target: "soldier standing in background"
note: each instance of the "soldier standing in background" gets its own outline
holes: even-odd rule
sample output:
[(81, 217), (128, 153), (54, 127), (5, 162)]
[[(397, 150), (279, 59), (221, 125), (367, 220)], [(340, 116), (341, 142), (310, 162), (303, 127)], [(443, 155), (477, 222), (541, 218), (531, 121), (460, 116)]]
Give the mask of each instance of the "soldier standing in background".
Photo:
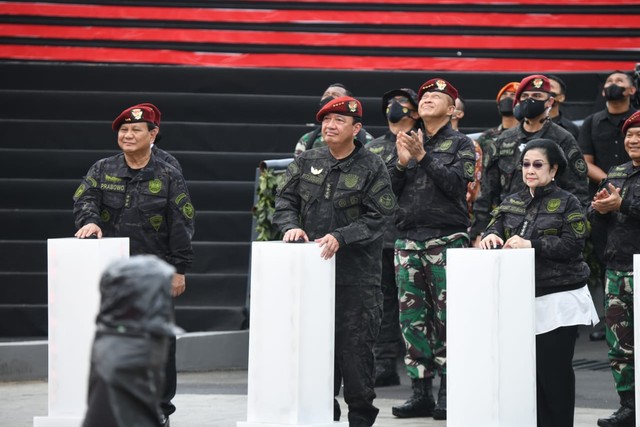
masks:
[[(394, 246), (398, 233), (395, 224), (390, 224), (384, 236), (384, 244), (382, 256), (382, 266), (381, 285), (383, 296), (383, 315), (379, 335), (375, 345), (376, 367), (375, 387), (381, 387), (401, 384), (397, 369), (397, 359), (404, 354), (404, 345), (400, 331), (399, 321), (398, 290), (395, 279), (394, 254)], [(386, 164), (393, 161), (396, 142), (396, 135), (400, 132), (408, 133), (412, 130), (417, 131), (417, 126), (419, 121), (417, 95), (412, 89), (404, 88), (389, 91), (382, 96), (382, 111), (387, 121), (389, 129), (383, 136), (377, 138), (366, 145), (368, 150), (380, 156)]]
[(608, 417), (599, 419), (597, 424), (602, 427), (620, 427), (635, 426), (635, 388), (634, 337), (634, 303), (633, 256), (640, 253), (640, 112), (636, 112), (624, 122), (622, 131), (625, 136), (624, 146), (631, 161), (611, 168), (608, 172), (607, 177), (596, 194), (589, 213), (591, 219), (607, 236), (604, 259), (606, 265), (605, 282), (605, 303), (606, 337), (609, 348), (609, 359), (616, 389), (620, 397), (620, 408)]
[[(382, 311), (382, 297), (380, 283), (383, 234), (396, 208), (396, 204), (385, 165), (381, 158), (365, 149), (356, 136), (361, 129), (362, 109), (360, 102), (351, 97), (340, 97), (329, 101), (315, 116), (322, 124), (322, 135), (328, 146), (303, 152), (287, 168), (285, 181), (278, 190), (273, 221), (284, 234), (283, 240), (287, 242), (314, 241), (322, 247), (321, 256), (326, 259), (336, 256), (335, 339), (334, 394), (338, 395), (341, 383), (344, 383), (344, 398), (349, 410), (348, 417), (350, 427), (369, 427), (373, 425), (379, 410), (374, 405), (374, 356), (373, 349), (380, 327)], [(341, 413), (338, 401), (334, 399), (334, 420), (339, 421)]]
[(550, 83), (550, 88), (551, 90), (550, 95), (554, 98), (554, 102), (549, 112), (549, 116), (552, 121), (560, 126), (570, 132), (575, 139), (578, 140), (580, 128), (565, 116), (563, 114), (561, 110), (561, 104), (566, 103), (566, 93), (567, 87), (564, 81), (555, 75), (547, 75)]
[[(399, 233), (395, 246), (396, 281), (399, 291), (401, 329), (406, 346), (405, 365), (412, 382), (412, 396), (403, 404), (392, 408), (393, 415), (402, 418), (432, 416), (436, 419), (446, 419), (446, 249), (451, 248), (467, 247), (469, 242), (467, 231), (469, 224), (466, 197), (467, 183), (473, 180), (475, 154), (472, 142), (468, 137), (452, 129), (450, 122), (458, 92), (451, 84), (442, 79), (431, 79), (421, 86), (418, 94), (420, 115), (425, 130), (398, 133), (396, 144), (397, 155), (389, 170), (394, 192), (398, 198), (399, 209), (396, 215), (396, 223)], [(432, 379), (437, 371), (441, 375), (437, 406), (432, 393)]]

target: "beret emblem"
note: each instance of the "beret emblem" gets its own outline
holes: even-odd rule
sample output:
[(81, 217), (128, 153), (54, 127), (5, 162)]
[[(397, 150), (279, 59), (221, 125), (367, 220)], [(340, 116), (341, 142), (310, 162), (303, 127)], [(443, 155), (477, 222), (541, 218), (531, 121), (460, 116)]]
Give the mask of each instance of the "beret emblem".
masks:
[(537, 89), (541, 88), (543, 84), (543, 80), (539, 78), (537, 78), (533, 80), (533, 86)]
[(355, 113), (357, 110), (358, 105), (357, 104), (355, 101), (350, 101), (347, 106), (350, 112)]
[(444, 91), (447, 85), (447, 84), (445, 81), (441, 80), (437, 80), (436, 83), (435, 83), (439, 91)]
[(135, 120), (139, 120), (141, 119), (143, 115), (143, 111), (140, 109), (134, 109), (131, 111), (131, 115)]

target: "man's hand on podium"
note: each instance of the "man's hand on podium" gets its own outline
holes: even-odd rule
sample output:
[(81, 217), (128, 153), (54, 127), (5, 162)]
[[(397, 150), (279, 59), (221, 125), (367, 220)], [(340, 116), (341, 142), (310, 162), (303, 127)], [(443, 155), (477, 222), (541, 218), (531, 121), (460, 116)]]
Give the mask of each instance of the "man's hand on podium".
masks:
[(314, 241), (320, 245), (323, 249), (321, 253), (321, 257), (327, 260), (331, 258), (338, 251), (339, 247), (339, 243), (334, 236), (330, 234), (327, 234), (323, 237)]
[(87, 238), (102, 238), (102, 232), (101, 228), (97, 225), (92, 223), (88, 223), (82, 227), (75, 233), (75, 237), (82, 239)]
[(304, 230), (298, 228), (294, 228), (286, 231), (283, 237), (283, 241), (290, 243), (304, 243), (309, 241), (308, 237)]
[(185, 291), (186, 287), (186, 282), (185, 275), (176, 273), (173, 277), (172, 282), (172, 287), (171, 292), (173, 297), (176, 297), (180, 295)]

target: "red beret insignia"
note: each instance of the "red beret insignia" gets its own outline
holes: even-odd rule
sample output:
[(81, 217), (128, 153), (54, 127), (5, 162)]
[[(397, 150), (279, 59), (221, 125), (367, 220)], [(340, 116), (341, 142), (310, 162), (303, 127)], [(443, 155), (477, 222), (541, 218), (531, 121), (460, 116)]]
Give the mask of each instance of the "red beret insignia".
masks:
[(537, 78), (535, 79), (534, 79), (532, 84), (536, 89), (540, 89), (542, 86), (544, 82), (543, 81), (541, 78)]
[(447, 85), (447, 84), (445, 81), (441, 80), (437, 80), (436, 83), (435, 83), (439, 91), (444, 91)]
[(355, 113), (357, 110), (358, 106), (357, 102), (353, 101), (350, 101), (348, 104), (348, 108), (351, 113)]
[(458, 97), (458, 91), (452, 84), (441, 78), (433, 78), (424, 83), (420, 88), (418, 94), (418, 99), (422, 99), (424, 93), (429, 92), (437, 91), (446, 94), (450, 97), (455, 101)]
[(141, 119), (143, 115), (143, 111), (140, 109), (134, 109), (132, 110), (131, 111), (131, 115), (135, 120), (139, 120)]

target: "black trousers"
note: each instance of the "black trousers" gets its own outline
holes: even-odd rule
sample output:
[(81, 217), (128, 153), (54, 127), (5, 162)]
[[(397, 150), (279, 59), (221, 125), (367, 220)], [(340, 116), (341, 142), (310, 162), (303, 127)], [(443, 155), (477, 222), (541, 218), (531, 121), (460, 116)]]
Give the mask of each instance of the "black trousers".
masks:
[(575, 376), (572, 364), (577, 333), (577, 325), (558, 328), (549, 332), (536, 336), (536, 366), (537, 400), (537, 427), (573, 427), (574, 423), (575, 395)]
[(382, 263), (381, 288), (383, 296), (383, 311), (380, 331), (374, 348), (376, 359), (396, 359), (404, 355), (405, 349), (404, 342), (401, 333), (399, 319), (399, 310), (398, 289), (395, 279), (394, 252), (393, 248), (383, 248)]
[[(334, 397), (339, 394), (341, 384), (344, 384), (343, 396), (349, 410), (348, 419), (351, 427), (373, 426), (379, 410), (373, 405), (373, 401), (376, 396), (374, 389), (374, 358), (373, 347), (380, 327), (382, 307), (382, 294), (379, 286), (336, 286), (335, 319), (335, 352), (334, 375)], [(340, 417), (340, 411), (335, 400), (334, 420), (338, 421)]]
[(175, 396), (177, 388), (176, 352), (176, 337), (174, 336), (169, 339), (167, 362), (165, 368), (165, 379), (164, 390), (162, 394), (161, 405), (161, 409), (163, 413), (167, 417), (175, 412), (176, 408), (171, 401)]

